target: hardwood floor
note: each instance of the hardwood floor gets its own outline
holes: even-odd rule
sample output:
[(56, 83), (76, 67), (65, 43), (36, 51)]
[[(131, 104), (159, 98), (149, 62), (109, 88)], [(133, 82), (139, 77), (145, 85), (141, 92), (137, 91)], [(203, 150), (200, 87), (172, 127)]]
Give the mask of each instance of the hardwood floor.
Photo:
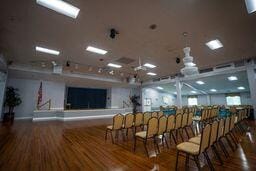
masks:
[[(33, 123), (30, 121), (16, 121), (12, 126), (4, 125), (0, 125), (0, 170), (10, 171), (13, 170), (99, 170), (174, 170), (176, 157), (176, 152), (174, 142), (169, 149), (161, 147), (161, 153), (157, 155), (155, 154), (152, 143), (149, 146), (151, 158), (148, 158), (141, 143), (139, 142), (135, 154), (132, 150), (133, 145), (131, 137), (123, 142), (121, 136), (117, 144), (112, 144), (110, 136), (105, 143), (104, 137), (106, 124), (111, 123), (111, 119), (99, 119), (95, 120), (90, 120), (67, 122), (56, 122), (58, 121)], [(227, 149), (231, 156), (226, 160), (223, 155), (221, 156), (224, 161), (224, 165), (220, 166), (214, 156), (210, 152), (210, 156), (216, 170), (256, 170), (256, 151), (255, 140), (256, 136), (255, 132), (256, 122), (250, 122), (251, 126), (250, 132), (240, 138), (241, 143), (234, 153), (226, 144)], [(179, 165), (179, 170), (184, 170), (184, 158), (180, 156)], [(205, 161), (200, 157), (202, 170), (209, 170), (208, 166), (204, 165)], [(197, 170), (195, 163), (190, 160), (190, 170)]]

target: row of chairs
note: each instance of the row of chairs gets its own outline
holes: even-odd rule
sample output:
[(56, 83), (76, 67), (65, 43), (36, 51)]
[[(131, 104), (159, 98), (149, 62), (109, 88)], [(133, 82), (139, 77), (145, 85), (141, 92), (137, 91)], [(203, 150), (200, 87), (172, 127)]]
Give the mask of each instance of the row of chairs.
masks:
[[(203, 129), (201, 134), (195, 137), (191, 138), (186, 142), (181, 143), (176, 146), (177, 147), (176, 170), (178, 165), (178, 160), (180, 153), (185, 153), (186, 157), (185, 164), (187, 168), (188, 166), (190, 156), (193, 156), (193, 158), (199, 170), (201, 168), (198, 156), (202, 154), (203, 154), (207, 162), (207, 163), (211, 170), (214, 170), (214, 167), (208, 155), (207, 151), (211, 149), (216, 156), (221, 165), (223, 164), (223, 160), (222, 160), (216, 147), (217, 143), (219, 145), (224, 154), (226, 158), (229, 157), (229, 154), (226, 147), (224, 145), (223, 140), (226, 140), (228, 145), (229, 145), (233, 152), (238, 146), (238, 141), (235, 135), (235, 130), (246, 118), (244, 113), (246, 112), (242, 111), (237, 115), (234, 114), (224, 119), (216, 120), (212, 121), (212, 123), (207, 123)], [(232, 143), (231, 141), (233, 141), (233, 145)]]
[(122, 131), (126, 131), (126, 136), (128, 136), (128, 132), (130, 128), (133, 132), (134, 135), (137, 131), (137, 129), (139, 126), (142, 130), (148, 124), (148, 120), (152, 117), (156, 117), (159, 118), (164, 115), (162, 111), (158, 112), (149, 112), (133, 114), (131, 113), (125, 115), (119, 114), (118, 114), (113, 117), (113, 121), (112, 125), (107, 126), (105, 136), (105, 140), (107, 140), (107, 136), (110, 131), (111, 135), (111, 139), (114, 144), (113, 131), (116, 133), (116, 137), (117, 139), (120, 131), (121, 131), (123, 135), (123, 140), (124, 138), (124, 132)]

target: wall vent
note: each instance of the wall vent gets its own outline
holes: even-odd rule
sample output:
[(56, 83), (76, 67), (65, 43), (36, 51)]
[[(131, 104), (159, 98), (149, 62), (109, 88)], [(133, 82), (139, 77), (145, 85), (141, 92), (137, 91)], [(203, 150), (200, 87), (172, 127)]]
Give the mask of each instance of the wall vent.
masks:
[(220, 70), (233, 69), (234, 67), (234, 63), (227, 63), (229, 64), (217, 65), (216, 68), (215, 66), (213, 70)]
[(213, 71), (213, 68), (208, 68), (204, 69), (200, 69), (199, 71), (200, 75), (201, 73), (205, 73)]

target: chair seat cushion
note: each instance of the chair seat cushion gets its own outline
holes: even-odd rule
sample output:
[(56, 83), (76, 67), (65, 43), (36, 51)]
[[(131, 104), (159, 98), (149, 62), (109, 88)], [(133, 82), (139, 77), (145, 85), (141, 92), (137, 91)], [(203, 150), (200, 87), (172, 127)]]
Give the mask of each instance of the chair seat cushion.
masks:
[(142, 132), (137, 132), (135, 135), (135, 136), (143, 138), (147, 138), (146, 137), (147, 132), (145, 131), (140, 131)]
[(199, 154), (199, 150), (200, 146), (194, 143), (188, 142), (185, 142), (181, 143), (176, 146), (179, 151), (180, 151), (194, 155), (198, 155)]
[(200, 145), (201, 137), (202, 136), (198, 136), (196, 137), (190, 138), (189, 141), (190, 142)]
[(108, 129), (112, 130), (114, 128), (112, 127), (114, 126), (111, 125), (107, 126), (107, 128)]

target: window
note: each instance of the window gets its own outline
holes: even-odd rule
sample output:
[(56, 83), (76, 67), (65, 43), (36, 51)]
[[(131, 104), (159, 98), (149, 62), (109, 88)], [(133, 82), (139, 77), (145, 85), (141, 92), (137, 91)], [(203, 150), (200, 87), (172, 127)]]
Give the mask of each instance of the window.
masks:
[(193, 96), (194, 97), (188, 97), (188, 105), (191, 106), (198, 105), (197, 97)]
[(241, 100), (240, 95), (227, 95), (226, 98), (227, 105), (241, 105)]

